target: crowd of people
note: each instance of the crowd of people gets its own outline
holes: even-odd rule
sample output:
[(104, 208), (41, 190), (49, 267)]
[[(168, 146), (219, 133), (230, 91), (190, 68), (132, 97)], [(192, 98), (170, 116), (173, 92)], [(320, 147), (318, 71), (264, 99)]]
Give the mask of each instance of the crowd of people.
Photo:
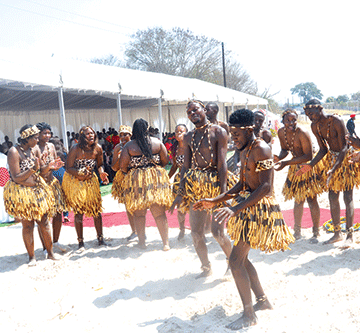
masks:
[[(112, 183), (112, 196), (125, 206), (132, 234), (125, 238), (129, 241), (137, 238), (139, 249), (146, 249), (145, 215), (149, 208), (155, 220), (165, 251), (170, 249), (166, 211), (173, 213), (176, 209), (180, 229), (178, 240), (183, 239), (185, 234), (185, 215), (189, 214), (190, 229), (195, 250), (201, 264), (201, 273), (195, 278), (205, 278), (212, 274), (205, 236), (209, 229), (225, 254), (227, 271), (232, 273), (244, 310), (241, 316), (227, 327), (236, 330), (257, 324), (256, 311), (273, 308), (264, 291), (255, 268), (248, 258), (250, 249), (259, 249), (265, 252), (284, 251), (301, 236), (301, 224), (304, 202), (309, 204), (313, 226), (312, 244), (317, 244), (319, 236), (320, 208), (317, 199), (318, 194), (328, 192), (334, 235), (324, 243), (331, 244), (342, 240), (340, 217), (339, 193), (343, 191), (346, 208), (346, 235), (343, 247), (350, 248), (353, 241), (354, 207), (352, 189), (360, 184), (360, 140), (355, 133), (348, 133), (344, 122), (336, 116), (325, 114), (319, 100), (312, 99), (303, 107), (311, 122), (311, 129), (318, 142), (319, 150), (314, 152), (310, 134), (297, 124), (297, 111), (288, 108), (282, 115), (283, 126), (278, 132), (281, 148), (280, 152), (273, 151), (272, 134), (262, 127), (266, 116), (260, 111), (254, 112), (247, 109), (236, 110), (230, 115), (228, 124), (217, 119), (218, 107), (215, 102), (206, 104), (198, 100), (191, 100), (186, 107), (186, 113), (194, 128), (190, 131), (185, 124), (178, 124), (173, 133), (166, 133), (161, 141), (158, 132), (143, 119), (137, 119), (132, 126), (121, 125), (118, 132), (113, 129), (97, 132), (89, 126), (82, 127), (78, 133), (68, 133), (69, 148), (65, 149), (60, 139), (52, 136), (50, 124), (24, 125), (20, 130), (20, 137), (16, 146), (6, 140), (10, 178), (4, 189), (4, 202), (7, 212), (23, 225), (23, 240), (29, 256), (29, 266), (36, 265), (33, 230), (36, 222), (43, 245), (49, 259), (59, 260), (52, 247), (64, 252), (70, 249), (59, 242), (62, 220), (68, 210), (73, 211), (79, 251), (85, 250), (83, 231), (83, 215), (93, 217), (99, 246), (107, 246), (103, 233), (100, 185)], [(287, 227), (274, 193), (275, 172), (289, 166), (287, 178), (283, 188), (285, 200), (294, 200), (294, 235)], [(226, 160), (228, 148), (235, 150), (232, 159)], [(170, 161), (172, 165), (168, 173), (164, 168)], [(252, 303), (252, 292), (257, 302)]]

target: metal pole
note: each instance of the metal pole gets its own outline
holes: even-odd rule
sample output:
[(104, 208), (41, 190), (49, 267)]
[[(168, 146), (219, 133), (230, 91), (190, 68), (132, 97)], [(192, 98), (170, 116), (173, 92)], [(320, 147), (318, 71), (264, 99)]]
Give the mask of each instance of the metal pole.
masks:
[(63, 93), (63, 88), (62, 83), (63, 85), (62, 77), (60, 74), (60, 85), (58, 91), (58, 95), (60, 114), (61, 125), (62, 131), (62, 135), (64, 146), (67, 150), (69, 148), (68, 145), (67, 135), (66, 130), (66, 126), (65, 111)]
[(224, 48), (224, 44), (222, 41), (222, 59), (223, 71), (223, 75), (224, 87), (227, 87), (226, 82), (225, 64), (225, 57)]
[(121, 87), (120, 83), (118, 83), (119, 91), (117, 97), (117, 106), (118, 116), (119, 126), (122, 125), (122, 117), (121, 100)]
[(160, 138), (161, 142), (163, 140), (163, 136), (162, 121), (162, 98), (163, 94), (164, 94), (162, 90), (160, 90), (160, 96), (158, 100), (159, 119), (159, 128)]

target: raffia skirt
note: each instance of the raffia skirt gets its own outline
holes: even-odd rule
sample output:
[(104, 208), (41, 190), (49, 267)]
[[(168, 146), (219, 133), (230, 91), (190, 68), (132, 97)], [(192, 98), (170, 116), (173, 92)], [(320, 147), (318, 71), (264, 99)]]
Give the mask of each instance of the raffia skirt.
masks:
[(51, 188), (53, 193), (55, 202), (54, 207), (54, 215), (59, 214), (61, 214), (64, 210), (65, 202), (65, 198), (64, 193), (60, 184), (60, 183), (57, 178), (53, 177), (52, 181), (48, 184)]
[(65, 205), (67, 210), (72, 210), (76, 214), (83, 214), (89, 217), (95, 217), (102, 213), (102, 202), (99, 182), (97, 177), (94, 172), (91, 178), (82, 182), (75, 177), (66, 172), (65, 172), (63, 177), (62, 188), (64, 192), (65, 196)]
[[(188, 211), (190, 204), (202, 199), (209, 198), (213, 198), (221, 194), (220, 191), (220, 182), (218, 176), (218, 172), (216, 171), (202, 170), (190, 169), (184, 174), (185, 182), (185, 194), (181, 206), (181, 211)], [(238, 182), (239, 178), (229, 171), (228, 170), (227, 177), (227, 190), (231, 188)]]
[(112, 187), (112, 195), (120, 203), (125, 204), (127, 210), (131, 215), (136, 211), (150, 208), (151, 206), (155, 204), (163, 206), (167, 209), (171, 206), (173, 197), (168, 175), (165, 169), (159, 166), (148, 166), (150, 167), (138, 168), (133, 168), (126, 174), (124, 174), (120, 171), (118, 171), (114, 179)]
[(299, 203), (304, 201), (308, 198), (312, 198), (319, 194), (323, 193), (326, 189), (326, 180), (323, 176), (324, 168), (322, 161), (320, 161), (311, 170), (300, 176), (296, 176), (296, 172), (301, 169), (301, 165), (290, 165), (288, 172), (287, 178), (283, 187), (282, 193), (286, 200), (290, 200), (295, 199), (295, 202)]
[(44, 215), (48, 214), (50, 217), (54, 215), (54, 208), (55, 202), (51, 187), (44, 181), (42, 177), (38, 177), (36, 186), (32, 187), (20, 185), (11, 180), (7, 182), (4, 188), (4, 202), (5, 208), (8, 214), (14, 216), (15, 218), (30, 221), (40, 221)]
[[(276, 200), (273, 196), (262, 198), (258, 203), (241, 211), (239, 214), (234, 217), (230, 218), (227, 224), (227, 231), (236, 246), (240, 240), (249, 244), (254, 249), (259, 249), (266, 252), (266, 253), (280, 250), (283, 251), (289, 249), (289, 244), (294, 243), (295, 239), (288, 228), (284, 220), (279, 206)], [(244, 200), (249, 196), (250, 192), (242, 191), (239, 195), (233, 202), (233, 206)]]
[[(356, 186), (360, 185), (360, 163), (349, 163), (349, 156), (355, 151), (350, 148), (347, 152), (345, 157), (341, 165), (335, 172), (331, 179), (327, 190), (331, 190), (335, 192), (341, 192), (351, 190)], [(330, 151), (329, 150), (322, 160), (323, 161), (324, 169), (323, 176), (326, 185), (327, 174), (326, 173), (332, 168), (336, 161), (338, 153)]]

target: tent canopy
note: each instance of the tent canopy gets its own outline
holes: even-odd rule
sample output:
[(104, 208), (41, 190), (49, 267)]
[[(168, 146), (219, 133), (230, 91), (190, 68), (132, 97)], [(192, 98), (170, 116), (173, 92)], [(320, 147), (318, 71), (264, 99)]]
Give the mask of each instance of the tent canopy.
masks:
[(35, 63), (23, 64), (10, 60), (0, 59), (0, 111), (34, 110), (35, 111), (59, 109), (58, 95), (58, 88), (63, 86), (65, 109), (109, 109), (116, 108), (117, 95), (121, 92), (121, 108), (129, 108), (146, 107), (156, 104), (161, 96), (164, 101), (183, 102), (191, 98), (196, 98), (200, 100), (239, 105), (268, 105), (268, 100), (200, 80), (157, 73), (147, 72), (72, 60), (60, 60), (51, 58), (47, 60)]

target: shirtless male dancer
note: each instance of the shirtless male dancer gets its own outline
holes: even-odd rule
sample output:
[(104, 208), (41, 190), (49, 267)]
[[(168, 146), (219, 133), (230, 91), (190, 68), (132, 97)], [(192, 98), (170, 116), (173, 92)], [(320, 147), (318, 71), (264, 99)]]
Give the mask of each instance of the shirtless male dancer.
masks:
[[(177, 195), (169, 212), (173, 212), (174, 208), (186, 205), (189, 205), (189, 219), (194, 246), (202, 265), (203, 272), (196, 278), (205, 277), (211, 274), (211, 265), (208, 256), (208, 251), (204, 238), (206, 219), (207, 214), (212, 211), (195, 211), (193, 208), (193, 203), (203, 198), (214, 197), (226, 191), (227, 183), (227, 167), (225, 159), (227, 150), (227, 141), (228, 137), (226, 132), (222, 127), (209, 123), (206, 117), (205, 106), (201, 101), (193, 100), (187, 104), (187, 115), (190, 121), (195, 125), (196, 128), (186, 133), (184, 137), (184, 162), (180, 176), (180, 183)], [(231, 242), (224, 233), (224, 225), (219, 225), (212, 217), (211, 230), (214, 237), (220, 245), (228, 259), (231, 252)]]
[(326, 180), (326, 184), (328, 191), (331, 215), (334, 228), (334, 235), (323, 244), (331, 244), (342, 240), (340, 220), (340, 209), (339, 198), (340, 192), (344, 192), (344, 201), (346, 208), (346, 227), (347, 235), (344, 247), (348, 247), (353, 241), (353, 227), (354, 215), (353, 188), (358, 185), (358, 165), (349, 163), (349, 155), (351, 154), (346, 141), (346, 129), (343, 120), (334, 115), (326, 115), (319, 100), (313, 99), (306, 103), (304, 109), (306, 114), (311, 121), (311, 128), (316, 138), (319, 145), (319, 150), (316, 156), (308, 163), (303, 166), (296, 174), (299, 176), (307, 172), (322, 160), (324, 167), (323, 176)]
[[(313, 169), (298, 178), (295, 174), (301, 167), (300, 163), (304, 163), (310, 161), (313, 156), (312, 144), (310, 135), (308, 132), (297, 126), (297, 120), (298, 116), (295, 110), (287, 109), (282, 116), (283, 127), (279, 129), (278, 134), (281, 146), (281, 150), (278, 156), (274, 155), (275, 171), (281, 171), (284, 167), (289, 166), (288, 174), (283, 189), (283, 194), (286, 200), (294, 199), (294, 218), (295, 222), (294, 231), (294, 235), (295, 239), (301, 239), (301, 224), (305, 199), (309, 206), (313, 223), (313, 236), (310, 240), (310, 244), (318, 243), (320, 215), (320, 208), (317, 199), (317, 195), (323, 192), (323, 186), (321, 174), (319, 169), (319, 164)], [(284, 160), (290, 151), (293, 158)]]
[(225, 129), (228, 135), (230, 134), (230, 132), (228, 124), (225, 122), (218, 120), (217, 117), (219, 110), (219, 109), (218, 105), (214, 102), (210, 102), (206, 104), (205, 108), (206, 116), (210, 123), (221, 126), (221, 127)]
[[(228, 221), (227, 226), (228, 233), (235, 242), (231, 252), (229, 263), (244, 309), (242, 316), (226, 327), (233, 330), (237, 330), (257, 324), (257, 317), (254, 311), (272, 309), (272, 306), (267, 298), (261, 285), (255, 268), (249, 260), (248, 255), (251, 248), (267, 252), (278, 250), (284, 251), (289, 248), (288, 245), (295, 241), (286, 225), (279, 206), (274, 196), (273, 189), (273, 183), (274, 175), (272, 149), (263, 141), (254, 136), (254, 115), (252, 111), (243, 108), (231, 114), (229, 119), (230, 131), (234, 143), (240, 151), (241, 169), (239, 182), (229, 190), (212, 199), (203, 199), (193, 205), (193, 209), (210, 209), (220, 203), (235, 198), (232, 207), (220, 207), (215, 214), (215, 223), (222, 226)], [(253, 307), (251, 289), (255, 295), (256, 303)]]
[(263, 124), (265, 120), (265, 116), (263, 112), (258, 110), (254, 112), (255, 120), (254, 134), (255, 136), (263, 139), (266, 143), (271, 144), (272, 142), (272, 136), (270, 131), (266, 129), (263, 128)]

